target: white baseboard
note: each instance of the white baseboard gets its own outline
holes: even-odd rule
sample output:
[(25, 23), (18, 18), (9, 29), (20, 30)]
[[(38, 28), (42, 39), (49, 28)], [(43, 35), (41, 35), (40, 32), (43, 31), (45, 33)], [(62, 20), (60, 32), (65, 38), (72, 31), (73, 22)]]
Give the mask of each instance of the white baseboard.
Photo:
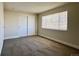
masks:
[(9, 39), (18, 38), (23, 37), (25, 36), (11, 36), (9, 37), (4, 37), (4, 40)]
[(61, 43), (69, 46), (74, 48), (79, 49), (79, 45), (77, 45), (70, 43), (63, 41), (53, 38), (42, 35), (39, 35), (50, 39)]
[[(26, 36), (27, 38), (27, 35), (22, 35), (23, 36), (16, 36), (4, 37), (4, 40), (8, 39), (12, 39), (16, 38), (25, 37)], [(28, 35), (29, 36), (34, 36), (32, 35)]]

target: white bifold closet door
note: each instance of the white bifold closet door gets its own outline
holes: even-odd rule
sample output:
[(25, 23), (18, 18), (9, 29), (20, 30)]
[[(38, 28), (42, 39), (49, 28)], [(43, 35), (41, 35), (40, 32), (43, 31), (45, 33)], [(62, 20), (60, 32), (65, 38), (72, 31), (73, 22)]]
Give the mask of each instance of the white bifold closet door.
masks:
[(28, 22), (27, 24), (28, 19), (27, 18), (29, 17), (25, 16), (21, 16), (19, 18), (18, 27), (18, 31), (19, 33), (17, 34), (21, 37), (22, 36), (27, 36), (28, 31), (27, 33), (28, 28), (27, 30), (28, 26), (27, 27)]
[(33, 35), (35, 35), (35, 16), (28, 16), (28, 36)]
[(18, 28), (19, 32), (19, 36), (26, 36), (35, 35), (35, 17), (33, 16), (23, 16), (19, 17), (19, 24)]

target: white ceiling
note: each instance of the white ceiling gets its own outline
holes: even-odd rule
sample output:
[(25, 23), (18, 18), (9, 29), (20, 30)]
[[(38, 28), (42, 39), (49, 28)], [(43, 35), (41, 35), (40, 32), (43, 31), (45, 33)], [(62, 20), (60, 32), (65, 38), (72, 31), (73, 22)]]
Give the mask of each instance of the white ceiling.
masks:
[(18, 11), (30, 13), (39, 13), (52, 9), (62, 5), (66, 3), (62, 2), (7, 2), (3, 4), (5, 5), (4, 6), (5, 10)]

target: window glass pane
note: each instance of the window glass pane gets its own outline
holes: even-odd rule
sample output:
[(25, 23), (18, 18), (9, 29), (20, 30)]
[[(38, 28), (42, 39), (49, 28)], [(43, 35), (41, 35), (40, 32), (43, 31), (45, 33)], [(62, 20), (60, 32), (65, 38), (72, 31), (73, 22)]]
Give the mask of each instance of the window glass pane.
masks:
[(60, 30), (67, 30), (67, 11), (64, 12), (61, 12), (59, 17), (60, 17), (59, 23), (60, 27), (59, 26)]
[(48, 17), (44, 16), (42, 18), (42, 28), (47, 28), (47, 18)]
[(52, 15), (48, 15), (50, 16), (47, 16), (47, 28), (52, 29), (52, 24), (51, 19), (52, 21)]
[(58, 13), (54, 14), (53, 13), (51, 20), (52, 29), (58, 29), (59, 27), (58, 22), (60, 21), (58, 20), (59, 16), (58, 18)]

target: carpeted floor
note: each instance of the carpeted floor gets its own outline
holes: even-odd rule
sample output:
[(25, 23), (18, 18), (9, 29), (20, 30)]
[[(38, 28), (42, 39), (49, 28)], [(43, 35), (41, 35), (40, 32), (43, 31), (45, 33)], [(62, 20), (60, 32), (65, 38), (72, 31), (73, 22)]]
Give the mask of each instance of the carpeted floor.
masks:
[(4, 40), (4, 43), (1, 55), (4, 56), (62, 56), (65, 55), (63, 56), (69, 55), (67, 56), (72, 55), (79, 55), (79, 50), (76, 50), (67, 46), (63, 45), (58, 43), (44, 38), (37, 36), (34, 36), (30, 37), (25, 37), (21, 38), (11, 39)]

